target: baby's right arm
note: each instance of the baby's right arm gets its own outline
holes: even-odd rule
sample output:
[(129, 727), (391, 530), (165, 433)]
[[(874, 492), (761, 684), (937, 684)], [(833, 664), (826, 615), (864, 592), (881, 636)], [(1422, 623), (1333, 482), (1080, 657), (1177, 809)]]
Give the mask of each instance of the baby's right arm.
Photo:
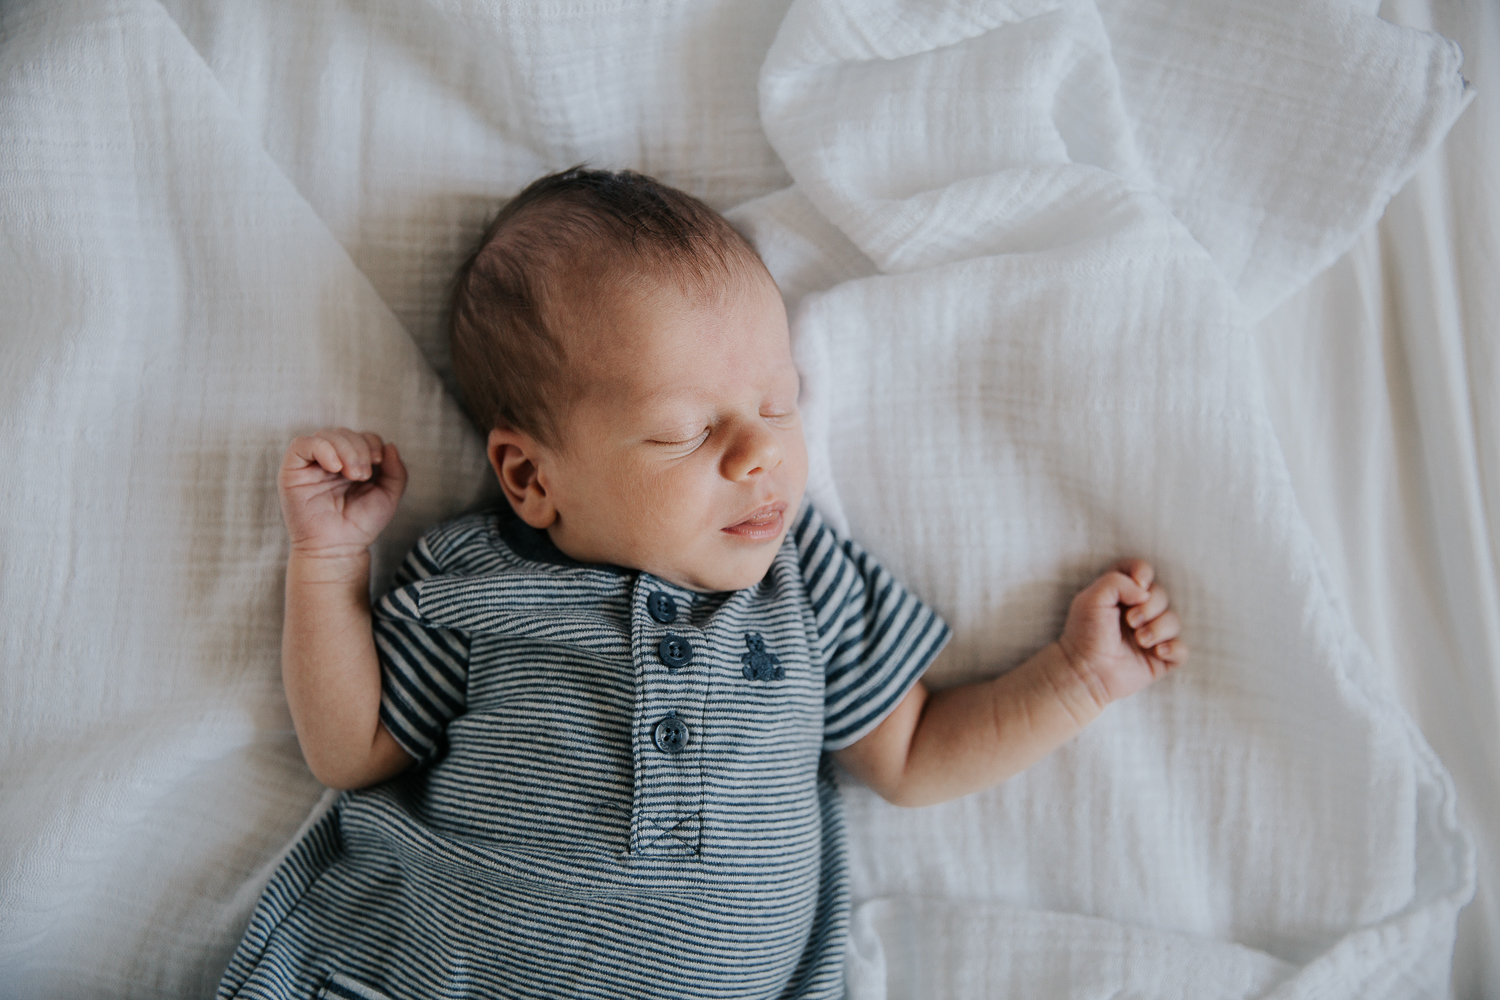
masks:
[(891, 802), (911, 806), (935, 804), (986, 788), (1020, 772), (1068, 740), (1096, 718), (1109, 703), (1127, 697), (1186, 661), (1189, 651), (1179, 637), (1181, 625), (1166, 592), (1155, 580), (1155, 569), (1142, 559), (1124, 559), (1073, 598), (1062, 635), (1015, 669), (990, 680), (930, 693), (920, 679), (877, 727), (854, 744), (835, 752), (839, 763)]
[(292, 547), (287, 568), (282, 660), (283, 680), (301, 749), (313, 774), (327, 786), (342, 789), (365, 787), (395, 775), (414, 763), (380, 722), (381, 670), (374, 642), (369, 599), (370, 545), (393, 517), (408, 476), (394, 445), (383, 443), (378, 435), (339, 428), (295, 439), (288, 448), (278, 478), (280, 500)]

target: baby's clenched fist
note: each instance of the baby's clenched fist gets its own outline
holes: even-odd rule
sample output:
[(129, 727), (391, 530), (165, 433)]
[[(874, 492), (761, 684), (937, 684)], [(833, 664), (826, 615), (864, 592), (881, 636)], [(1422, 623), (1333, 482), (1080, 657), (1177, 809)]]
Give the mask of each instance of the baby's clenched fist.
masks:
[(394, 444), (385, 443), (374, 433), (335, 428), (294, 439), (286, 451), (277, 481), (283, 514), (294, 551), (317, 555), (339, 556), (363, 553), (391, 520), (407, 482), (407, 473)]
[(1155, 581), (1152, 564), (1140, 559), (1125, 559), (1114, 566), (1073, 598), (1059, 644), (1070, 665), (1088, 686), (1100, 708), (1136, 692), (1187, 660), (1189, 650), (1180, 638), (1181, 624), (1165, 589)]

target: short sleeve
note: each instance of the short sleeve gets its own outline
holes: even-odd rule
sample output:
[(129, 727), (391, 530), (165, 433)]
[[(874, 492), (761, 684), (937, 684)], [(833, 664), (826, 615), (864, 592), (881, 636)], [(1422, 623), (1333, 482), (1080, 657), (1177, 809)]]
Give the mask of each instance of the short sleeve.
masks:
[(422, 582), (441, 571), (425, 538), (411, 552), (395, 576), (395, 587), (375, 604), (373, 615), (374, 636), (382, 671), (381, 721), (399, 745), (420, 762), (426, 760), (437, 749), (447, 724), (465, 710), (470, 643), (466, 632), (431, 624), (420, 615)]
[(939, 616), (907, 589), (859, 545), (834, 533), (811, 506), (806, 506), (794, 532), (802, 575), (812, 610), (825, 667), (825, 699), (824, 750), (834, 751), (851, 745), (875, 728), (897, 705), (946, 644), (952, 633)]

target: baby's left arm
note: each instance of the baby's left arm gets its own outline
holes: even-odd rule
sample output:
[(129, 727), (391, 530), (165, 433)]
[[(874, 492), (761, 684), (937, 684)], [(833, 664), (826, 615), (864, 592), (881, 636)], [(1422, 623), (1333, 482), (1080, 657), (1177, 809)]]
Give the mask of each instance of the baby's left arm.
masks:
[(994, 785), (1032, 765), (1091, 723), (1110, 702), (1126, 697), (1185, 662), (1189, 651), (1179, 638), (1180, 624), (1149, 562), (1122, 560), (1074, 598), (1061, 636), (1015, 670), (991, 680), (932, 693), (919, 681), (879, 726), (857, 742), (834, 755), (844, 767), (891, 802), (905, 806), (931, 805)]

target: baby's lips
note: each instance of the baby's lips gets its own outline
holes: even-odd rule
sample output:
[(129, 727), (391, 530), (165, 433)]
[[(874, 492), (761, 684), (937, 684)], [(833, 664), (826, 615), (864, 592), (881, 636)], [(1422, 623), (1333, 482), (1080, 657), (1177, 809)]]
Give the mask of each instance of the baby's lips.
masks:
[(786, 507), (784, 503), (777, 502), (765, 505), (751, 512), (739, 521), (721, 530), (740, 537), (755, 538), (770, 538), (780, 534), (783, 524), (784, 512)]

